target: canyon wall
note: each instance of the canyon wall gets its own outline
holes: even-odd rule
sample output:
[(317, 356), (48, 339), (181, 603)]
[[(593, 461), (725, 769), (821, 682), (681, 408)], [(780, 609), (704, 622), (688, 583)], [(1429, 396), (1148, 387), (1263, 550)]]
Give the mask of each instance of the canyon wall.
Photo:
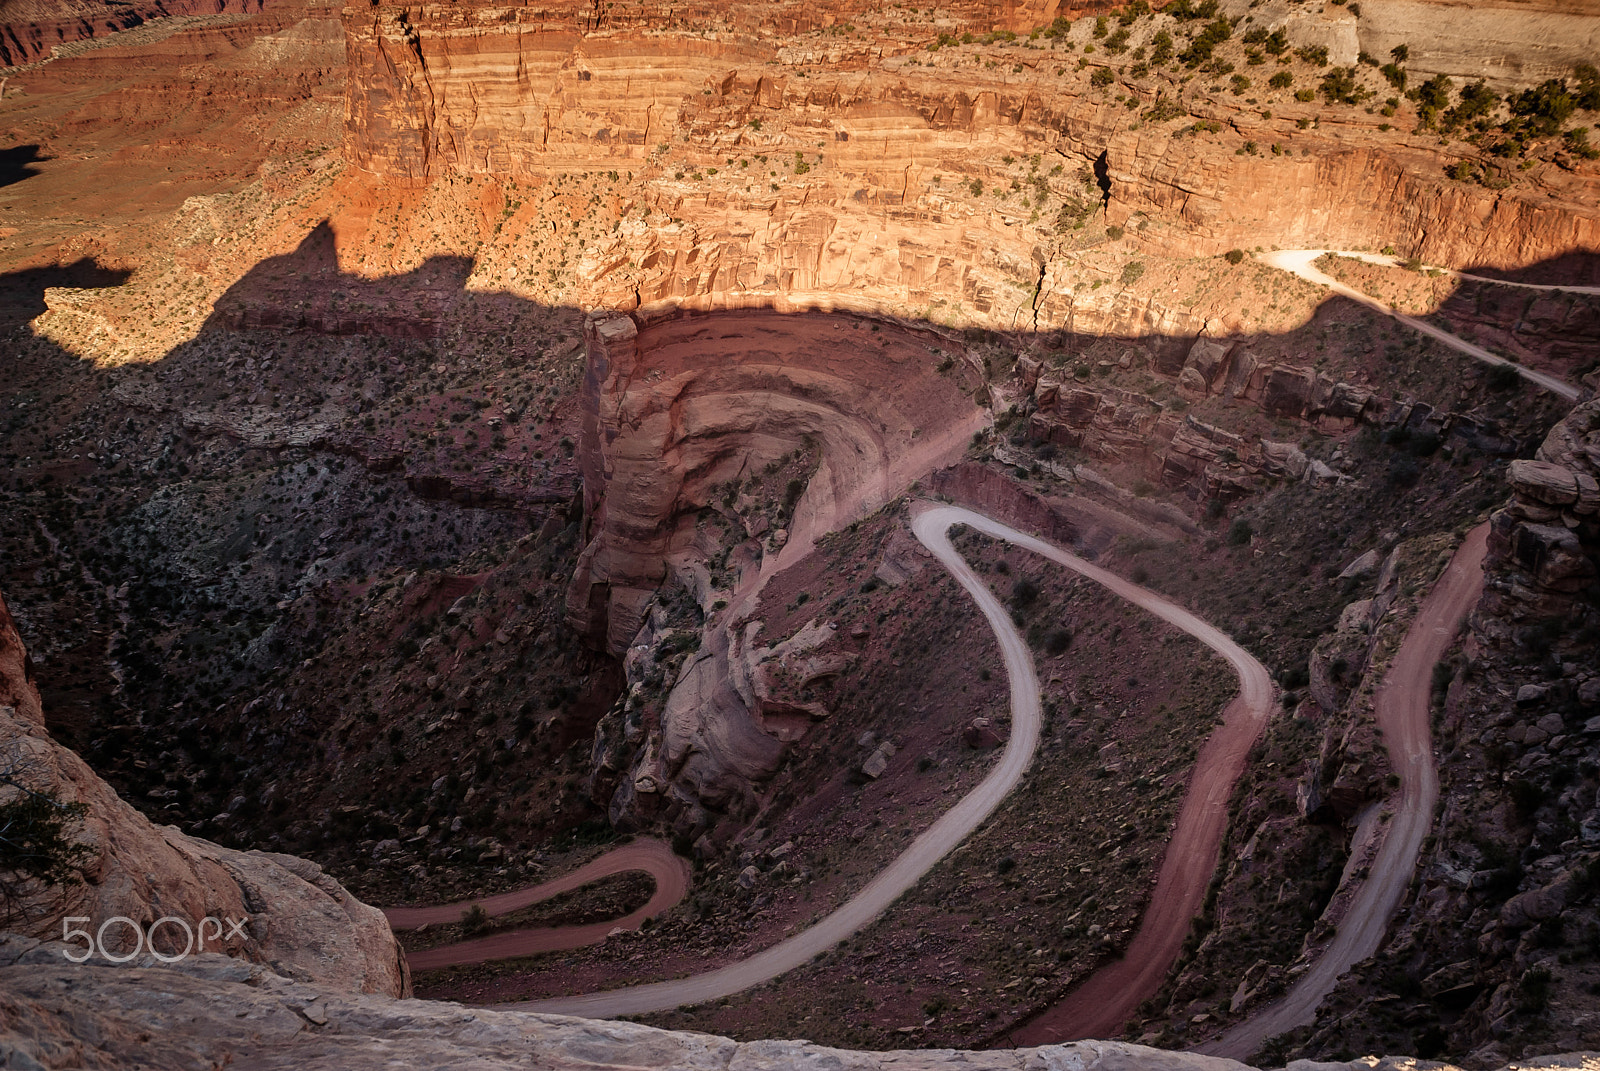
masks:
[(143, 25), (154, 19), (190, 15), (247, 14), (262, 11), (267, 0), (143, 0), (135, 3), (111, 5), (93, 0), (25, 0), (6, 4), (4, 11), (5, 22), (0, 25), (0, 67), (21, 66), (49, 58), (55, 49), (109, 35)]
[[(1040, 283), (1081, 238), (1053, 217), (1062, 201), (1105, 202), (1104, 223), (1137, 229), (1139, 248), (1160, 255), (1201, 256), (1258, 244), (1404, 248), (1435, 262), (1515, 267), (1600, 244), (1600, 223), (1582, 173), (1544, 166), (1509, 190), (1449, 181), (1443, 172), (1461, 153), (1424, 133), (1401, 135), (1383, 116), (1272, 93), (1269, 109), (1163, 71), (1119, 77), (1104, 89), (1088, 83), (1100, 60), (1068, 60), (1074, 46), (1091, 42), (1087, 22), (1062, 39), (1019, 43), (980, 63), (928, 45), (944, 23), (888, 22), (870, 15), (777, 40), (750, 27), (786, 24), (774, 8), (645, 29), (643, 16), (609, 15), (597, 30), (589, 8), (445, 8), (388, 3), (345, 9), (350, 80), (345, 154), (360, 169), (389, 181), (423, 183), (454, 173), (506, 176), (612, 171), (634, 183), (613, 242), (586, 250), (588, 304), (621, 306), (670, 299), (702, 307), (816, 293), (856, 296), (876, 307), (1010, 327), (1061, 325)], [(634, 212), (666, 214), (669, 226), (629, 218)], [(1193, 122), (1218, 124), (1209, 136), (1186, 135)], [(1133, 42), (1152, 36), (1156, 22), (1143, 20)], [(1042, 164), (1043, 176), (1014, 165), (1019, 158)], [(1101, 181), (1081, 185), (1094, 164)]]
[(685, 548), (696, 512), (714, 503), (724, 484), (748, 476), (811, 441), (820, 449), (820, 463), (795, 507), (794, 531), (770, 549), (795, 555), (806, 539), (877, 507), (937, 457), (960, 449), (978, 426), (982, 413), (961, 390), (961, 376), (937, 372), (942, 355), (961, 346), (928, 330), (846, 316), (756, 310), (705, 315), (682, 312), (596, 315), (586, 325), (589, 352), (583, 392), (585, 422), (580, 450), (585, 492), (587, 546), (570, 590), (568, 620), (582, 635), (620, 655), (642, 623), (644, 605), (664, 577), (667, 559)]

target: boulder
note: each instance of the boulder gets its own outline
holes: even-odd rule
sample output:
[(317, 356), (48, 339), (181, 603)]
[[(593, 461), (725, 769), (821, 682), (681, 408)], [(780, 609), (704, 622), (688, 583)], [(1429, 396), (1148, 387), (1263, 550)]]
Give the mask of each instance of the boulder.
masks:
[(1179, 377), (1179, 386), (1188, 388), (1202, 395), (1209, 394), (1225, 369), (1230, 346), (1206, 339), (1198, 339), (1189, 350)]
[(1219, 392), (1229, 399), (1244, 396), (1249, 389), (1255, 371), (1259, 365), (1259, 359), (1250, 351), (1241, 349), (1234, 352), (1228, 364), (1227, 372)]
[(1270, 473), (1297, 479), (1303, 476), (1309, 467), (1309, 460), (1306, 454), (1294, 444), (1262, 440), (1260, 446), (1264, 466)]
[[(4, 603), (0, 599), (0, 693), (22, 697), (21, 706), (0, 705), (0, 750), (18, 764), (31, 788), (88, 806), (80, 838), (92, 849), (83, 886), (26, 890), (12, 925), (35, 937), (60, 936), (63, 895), (73, 896), (70, 914), (103, 920), (121, 916), (142, 921), (170, 915), (197, 925), (204, 917), (240, 921), (241, 930), (228, 925), (219, 948), (285, 975), (353, 992), (410, 995), (410, 979), (404, 958), (383, 913), (357, 899), (313, 862), (280, 853), (232, 850), (166, 826), (157, 826), (123, 800), (72, 751), (53, 740), (44, 728), (41, 703), (25, 673), (26, 658)], [(175, 953), (183, 947), (181, 930), (162, 929), (162, 953)], [(131, 944), (126, 927), (108, 932), (109, 938)]]
[(1552, 506), (1563, 506), (1577, 503), (1579, 495), (1577, 480), (1573, 472), (1562, 466), (1543, 461), (1518, 459), (1511, 462), (1508, 467), (1507, 475), (1514, 492), (1520, 496)]
[(1297, 417), (1303, 416), (1311, 402), (1316, 382), (1316, 375), (1312, 369), (1289, 366), (1275, 366), (1268, 375), (1262, 402), (1263, 409), (1270, 415)]
[(1547, 684), (1528, 684), (1520, 687), (1517, 691), (1515, 701), (1518, 706), (1526, 706), (1535, 705), (1543, 702), (1549, 694), (1550, 688)]
[(1370, 549), (1349, 563), (1338, 575), (1338, 579), (1364, 578), (1377, 575), (1383, 560), (1382, 556), (1377, 549)]
[(864, 760), (861, 766), (861, 771), (867, 778), (876, 779), (882, 775), (889, 765), (889, 761), (896, 752), (896, 748), (889, 741), (884, 741)]
[(1507, 901), (1501, 910), (1499, 920), (1502, 926), (1513, 929), (1519, 929), (1536, 922), (1552, 918), (1560, 914), (1569, 901), (1572, 890), (1572, 879), (1565, 874), (1549, 885), (1519, 894)]
[(964, 746), (977, 750), (991, 749), (1001, 743), (1002, 739), (988, 718), (975, 718), (963, 729), (962, 740)]
[(1521, 524), (1513, 531), (1511, 552), (1518, 562), (1531, 573), (1540, 585), (1550, 590), (1570, 593), (1583, 590), (1595, 579), (1597, 571), (1594, 563), (1585, 554), (1577, 534), (1564, 527), (1536, 524)]

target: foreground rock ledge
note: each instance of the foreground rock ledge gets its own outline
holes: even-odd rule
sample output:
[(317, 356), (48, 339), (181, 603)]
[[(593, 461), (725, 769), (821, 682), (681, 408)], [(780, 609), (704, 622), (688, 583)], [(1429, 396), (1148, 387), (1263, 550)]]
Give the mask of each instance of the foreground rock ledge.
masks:
[[(772, 1068), (921, 1071), (1004, 1069), (1008, 1071), (1245, 1071), (1236, 1061), (1115, 1042), (1087, 1041), (1020, 1050), (851, 1052), (794, 1041), (737, 1042), (712, 1035), (666, 1031), (634, 1024), (472, 1008), (456, 1004), (346, 993), (291, 981), (261, 966), (209, 953), (175, 964), (71, 964), (64, 959), (65, 944), (0, 934), (0, 1066), (31, 1068), (207, 1068), (358, 1069), (401, 1066), (486, 1071), (502, 1068), (673, 1069), (736, 1071)], [(1354, 1071), (1447, 1067), (1403, 1058), (1345, 1064), (1290, 1064), (1291, 1071)], [(1519, 1061), (1517, 1068), (1600, 1068), (1600, 1056), (1586, 1053)]]

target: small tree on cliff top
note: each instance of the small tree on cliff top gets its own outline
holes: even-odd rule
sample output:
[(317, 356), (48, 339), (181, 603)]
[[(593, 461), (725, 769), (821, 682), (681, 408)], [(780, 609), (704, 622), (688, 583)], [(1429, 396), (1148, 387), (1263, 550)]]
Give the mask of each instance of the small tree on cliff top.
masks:
[(56, 794), (29, 787), (31, 763), (22, 753), (19, 743), (14, 742), (0, 763), (0, 925), (8, 926), (23, 922), (28, 900), (53, 888), (64, 891), (82, 883), (82, 871), (93, 858), (93, 849), (77, 840), (78, 828), (88, 809), (83, 803), (62, 801)]

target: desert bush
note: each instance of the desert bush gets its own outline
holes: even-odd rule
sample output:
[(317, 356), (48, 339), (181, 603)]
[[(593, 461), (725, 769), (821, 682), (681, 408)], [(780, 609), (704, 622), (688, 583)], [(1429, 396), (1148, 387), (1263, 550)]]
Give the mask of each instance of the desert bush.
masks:
[(464, 935), (471, 937), (480, 935), (488, 931), (491, 926), (490, 918), (481, 904), (474, 904), (462, 912), (461, 923)]

